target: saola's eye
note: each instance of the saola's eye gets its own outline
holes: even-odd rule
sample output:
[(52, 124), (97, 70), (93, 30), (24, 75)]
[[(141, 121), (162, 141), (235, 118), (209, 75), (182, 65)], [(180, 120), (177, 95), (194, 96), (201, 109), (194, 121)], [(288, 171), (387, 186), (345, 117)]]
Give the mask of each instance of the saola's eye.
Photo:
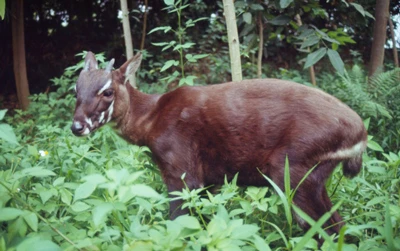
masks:
[(103, 92), (103, 96), (107, 97), (111, 97), (114, 93), (114, 91), (112, 89), (108, 89)]

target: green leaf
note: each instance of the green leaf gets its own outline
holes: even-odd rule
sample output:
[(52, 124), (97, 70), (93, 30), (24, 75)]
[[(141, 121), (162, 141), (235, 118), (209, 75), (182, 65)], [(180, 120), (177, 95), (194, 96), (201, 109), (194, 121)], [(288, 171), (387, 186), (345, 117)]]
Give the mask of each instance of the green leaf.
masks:
[(300, 49), (302, 49), (312, 46), (316, 44), (320, 41), (320, 38), (314, 34), (314, 35), (311, 36), (306, 38), (302, 44), (301, 45)]
[(323, 230), (322, 226), (333, 214), (339, 208), (342, 203), (343, 202), (338, 203), (332, 207), (330, 211), (325, 213), (322, 217), (319, 218), (317, 222), (316, 222), (309, 216), (298, 207), (295, 205), (293, 205), (293, 209), (299, 217), (300, 217), (304, 220), (311, 226), (312, 226), (296, 245), (293, 249), (293, 251), (298, 251), (303, 250), (307, 243), (311, 240), (313, 236), (317, 233), (321, 234), (323, 239), (326, 241), (330, 242), (331, 247), (333, 243), (333, 242), (327, 233)]
[(316, 63), (326, 54), (327, 50), (326, 48), (321, 48), (316, 51), (308, 55), (305, 63), (304, 68), (305, 69), (315, 64)]
[[(7, 111), (7, 109), (2, 109), (4, 110), (0, 110), (0, 120), (4, 120), (3, 119)], [(1, 0), (0, 0), (0, 4), (1, 2)], [(1, 5), (0, 7), (1, 9)]]
[(187, 76), (187, 77), (180, 79), (178, 86), (181, 86), (185, 84), (185, 83), (190, 86), (193, 86), (194, 84), (194, 79), (198, 78), (195, 76)]
[[(4, 19), (5, 13), (5, 3), (6, 5), (5, 1), (7, 0), (0, 0), (0, 16), (3, 20)], [(1, 117), (0, 119), (1, 121)]]
[(7, 250), (6, 247), (6, 243), (3, 236), (2, 238), (1, 236), (0, 241), (0, 250)]
[(264, 178), (268, 181), (275, 190), (280, 198), (283, 204), (285, 212), (286, 219), (289, 223), (290, 225), (292, 222), (292, 215), (290, 207), (289, 202), (284, 193), (276, 183), (272, 181), (269, 177), (261, 173)]
[(10, 143), (17, 145), (19, 145), (18, 141), (17, 140), (14, 132), (11, 126), (7, 124), (0, 124), (0, 138)]
[(165, 46), (171, 44), (168, 42), (161, 42), (159, 43), (152, 43), (152, 45), (157, 46)]
[(390, 211), (390, 204), (389, 199), (387, 194), (385, 197), (385, 217), (384, 232), (383, 230), (384, 236), (388, 245), (388, 250), (395, 250), (394, 243), (394, 236), (392, 223)]
[(197, 62), (193, 57), (193, 55), (191, 54), (186, 54), (185, 57), (188, 61), (189, 62), (193, 63), (196, 62)]
[(60, 189), (59, 192), (61, 197), (61, 201), (68, 205), (71, 205), (72, 197), (72, 195), (69, 190), (62, 188), (64, 189)]
[(34, 167), (30, 168), (22, 169), (21, 174), (24, 176), (41, 177), (54, 176), (56, 176), (56, 175), (53, 171), (45, 169), (42, 167)]
[(84, 177), (81, 179), (84, 180), (86, 182), (90, 182), (96, 184), (96, 185), (107, 182), (107, 180), (103, 175), (96, 173), (98, 174), (91, 174)]
[(131, 186), (131, 192), (136, 196), (148, 198), (153, 198), (160, 199), (163, 197), (152, 188), (146, 185), (142, 184), (136, 184)]
[(27, 148), (28, 153), (32, 156), (36, 157), (39, 156), (39, 153), (36, 147), (34, 146), (28, 145)]
[(250, 7), (252, 10), (257, 10), (255, 11), (260, 10), (262, 10), (260, 11), (264, 10), (264, 7), (260, 4), (251, 4)]
[(32, 212), (27, 211), (23, 216), (23, 217), (25, 221), (32, 230), (36, 232), (38, 229), (38, 218), (36, 214)]
[(378, 204), (382, 205), (384, 203), (382, 203), (385, 199), (385, 197), (383, 196), (377, 196), (379, 197), (375, 197), (370, 200), (366, 203), (367, 208), (368, 207)]
[(196, 54), (198, 55), (194, 55), (193, 58), (197, 60), (200, 59), (204, 58), (210, 55), (208, 54)]
[(179, 64), (179, 62), (175, 60), (169, 60), (166, 62), (165, 63), (161, 69), (160, 72), (162, 72), (168, 69), (174, 65), (175, 65), (175, 66)]
[(85, 182), (81, 184), (80, 184), (75, 191), (74, 198), (74, 202), (81, 199), (84, 199), (90, 196), (95, 190), (97, 186), (97, 184), (92, 182)]
[(17, 246), (16, 251), (61, 251), (62, 249), (57, 245), (50, 240), (43, 239), (43, 237), (37, 236), (34, 237), (28, 238), (24, 240)]
[(344, 64), (338, 52), (331, 49), (328, 49), (327, 53), (331, 63), (337, 72), (342, 75), (344, 74)]
[(370, 122), (370, 118), (368, 118), (363, 121), (364, 125), (367, 130), (369, 129)]
[(168, 6), (174, 5), (175, 0), (164, 0), (164, 3)]
[(242, 225), (236, 228), (232, 231), (231, 237), (234, 239), (241, 239), (243, 240), (248, 238), (256, 234), (259, 229), (259, 227), (255, 225), (251, 225), (247, 224), (246, 225)]
[(38, 190), (38, 192), (43, 204), (45, 204), (54, 194), (54, 190), (45, 188), (43, 187), (42, 186), (39, 192)]
[(80, 212), (88, 210), (90, 207), (89, 205), (83, 202), (79, 201), (75, 203), (71, 206), (71, 209), (76, 212)]
[(370, 150), (371, 149), (375, 151), (383, 152), (383, 148), (376, 142), (372, 140), (370, 140), (367, 142), (367, 146)]
[(350, 5), (352, 5), (359, 13), (365, 17), (366, 14), (364, 9), (360, 4), (354, 3), (350, 3)]
[(23, 211), (19, 209), (13, 208), (1, 208), (0, 211), (0, 222), (3, 221), (7, 221), (12, 220), (16, 218), (22, 214), (23, 214)]
[(253, 242), (254, 244), (257, 249), (257, 250), (270, 251), (271, 249), (265, 240), (260, 237), (261, 236), (255, 235), (253, 236), (254, 240)]
[(157, 27), (151, 30), (148, 34), (150, 34), (156, 31), (162, 30), (165, 33), (171, 30), (172, 28), (169, 26), (159, 26), (161, 27)]
[(187, 42), (188, 43), (180, 44), (179, 44), (173, 48), (174, 51), (182, 49), (187, 49), (192, 47), (196, 44), (195, 43)]
[(289, 6), (293, 1), (294, 0), (280, 0), (280, 7), (284, 9), (285, 8)]
[(249, 12), (245, 12), (243, 15), (243, 19), (247, 24), (251, 24), (252, 20), (252, 14)]
[(57, 178), (55, 181), (54, 179), (53, 186), (59, 186), (63, 184), (64, 184), (65, 178), (66, 177), (61, 177)]
[(289, 17), (285, 15), (280, 15), (282, 16), (278, 16), (269, 21), (269, 23), (270, 23), (274, 25), (284, 25), (288, 24), (291, 20), (290, 17)]
[(113, 205), (110, 203), (102, 203), (94, 208), (92, 212), (93, 221), (95, 226), (98, 226), (105, 222), (107, 216), (113, 209)]
[(174, 220), (176, 222), (183, 227), (190, 229), (200, 229), (201, 227), (200, 223), (199, 222), (195, 217), (187, 215), (184, 215), (180, 216)]

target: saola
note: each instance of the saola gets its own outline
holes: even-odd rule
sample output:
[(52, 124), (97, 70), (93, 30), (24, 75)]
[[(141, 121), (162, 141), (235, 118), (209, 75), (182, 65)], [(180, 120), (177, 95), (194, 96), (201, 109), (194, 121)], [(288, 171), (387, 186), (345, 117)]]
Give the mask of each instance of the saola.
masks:
[[(72, 130), (75, 135), (80, 136), (87, 135), (109, 121), (116, 121), (116, 129), (123, 138), (134, 144), (148, 146), (152, 152), (169, 192), (182, 189), (184, 185), (180, 177), (186, 172), (185, 183), (191, 189), (223, 183), (225, 175), (231, 180), (238, 172), (238, 185), (264, 186), (268, 184), (260, 172), (271, 178), (282, 190), (284, 183), (284, 170), (285, 158), (289, 158), (291, 187), (295, 188), (310, 169), (317, 165), (299, 187), (294, 197), (294, 203), (315, 220), (331, 209), (332, 205), (325, 187), (325, 182), (339, 163), (343, 162), (343, 171), (346, 176), (352, 177), (359, 173), (362, 163), (362, 154), (366, 146), (367, 132), (360, 117), (351, 109), (334, 97), (319, 90), (289, 81), (274, 79), (256, 79), (197, 87), (182, 87), (162, 95), (147, 95), (133, 88), (126, 81), (127, 76), (137, 71), (141, 61), (141, 53), (124, 63), (118, 70), (112, 70), (114, 61), (112, 59), (105, 69), (99, 69), (94, 54), (88, 51), (85, 61), (85, 66), (79, 76), (76, 87), (77, 100)], [(336, 211), (325, 225), (329, 233), (337, 233), (343, 224), (341, 217)], [(186, 212), (180, 208), (182, 201), (175, 200), (170, 203), (170, 217), (174, 218)], [(303, 227), (308, 227), (304, 221), (298, 220)]]

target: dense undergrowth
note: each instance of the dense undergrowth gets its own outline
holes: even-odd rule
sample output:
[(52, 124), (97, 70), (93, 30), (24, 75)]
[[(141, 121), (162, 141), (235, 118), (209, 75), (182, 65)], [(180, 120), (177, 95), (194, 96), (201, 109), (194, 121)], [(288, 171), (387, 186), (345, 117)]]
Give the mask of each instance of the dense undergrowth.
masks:
[[(62, 77), (53, 80), (57, 91), (32, 96), (31, 108), (26, 112), (14, 111), (3, 118), (4, 112), (0, 113), (0, 130), (7, 133), (0, 136), (0, 250), (214, 250), (400, 250), (400, 155), (399, 148), (400, 134), (398, 86), (396, 91), (396, 82), (392, 80), (399, 71), (391, 71), (377, 77), (372, 92), (365, 88), (367, 79), (361, 68), (354, 66), (344, 78), (325, 73), (320, 76), (321, 87), (349, 104), (365, 119), (374, 138), (364, 156), (362, 172), (352, 180), (343, 178), (340, 168), (335, 171), (327, 185), (333, 203), (347, 223), (339, 236), (328, 237), (321, 228), (322, 220), (315, 223), (290, 203), (289, 191), (276, 191), (273, 185), (266, 187), (237, 187), (235, 181), (227, 182), (213, 193), (200, 190), (185, 190), (175, 193), (186, 200), (184, 206), (190, 209), (191, 214), (180, 217), (173, 221), (168, 220), (168, 200), (166, 190), (148, 149), (128, 144), (113, 133), (107, 125), (86, 138), (75, 138), (69, 130), (75, 100), (72, 90), (76, 76), (75, 72), (81, 65), (68, 68)], [(292, 218), (291, 209), (309, 221), (313, 227), (307, 232), (302, 231)], [(276, 77), (295, 80), (303, 83), (308, 82), (297, 72), (281, 71)], [(312, 236), (320, 234), (324, 243), (320, 248)], [(11, 125), (16, 136), (15, 140), (7, 124)]]

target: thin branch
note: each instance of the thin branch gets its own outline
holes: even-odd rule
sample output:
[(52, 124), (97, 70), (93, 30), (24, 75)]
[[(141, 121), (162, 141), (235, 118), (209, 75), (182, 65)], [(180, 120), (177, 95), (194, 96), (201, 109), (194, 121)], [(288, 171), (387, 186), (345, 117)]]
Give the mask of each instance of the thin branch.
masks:
[(148, 7), (148, 0), (145, 0), (145, 7), (143, 21), (142, 33), (142, 37), (141, 41), (140, 50), (143, 50), (144, 48), (145, 41), (146, 35), (147, 23)]
[(257, 77), (260, 78), (261, 78), (262, 74), (262, 65), (263, 47), (264, 43), (263, 38), (263, 30), (264, 30), (262, 18), (263, 18), (262, 13), (261, 11), (259, 14), (258, 20), (259, 22), (259, 46), (258, 53), (257, 70)]
[[(310, 76), (311, 81), (314, 86), (316, 86), (316, 80), (314, 66), (310, 66), (309, 68)], [(301, 18), (299, 14), (296, 14), (295, 19), (298, 25), (301, 26), (302, 26), (302, 22)], [(310, 52), (310, 48), (308, 46), (307, 48), (307, 52)]]

